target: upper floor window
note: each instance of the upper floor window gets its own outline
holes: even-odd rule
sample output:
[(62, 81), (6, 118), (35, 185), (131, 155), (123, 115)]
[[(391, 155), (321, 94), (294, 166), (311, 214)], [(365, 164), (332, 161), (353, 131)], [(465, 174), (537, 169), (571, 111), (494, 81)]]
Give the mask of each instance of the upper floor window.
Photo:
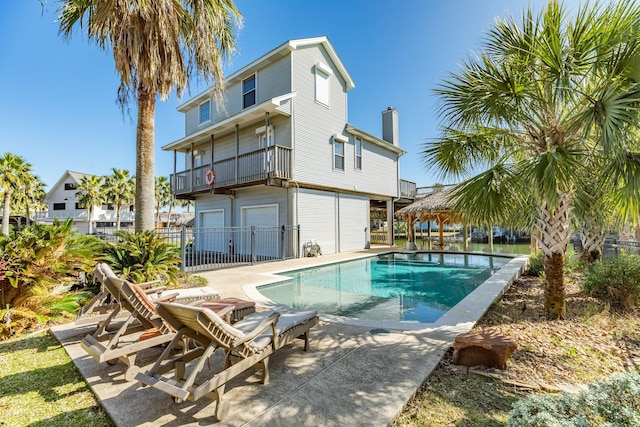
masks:
[(354, 165), (356, 170), (361, 170), (362, 168), (362, 141), (360, 138), (356, 138), (355, 141), (355, 165)]
[(332, 73), (330, 68), (322, 64), (318, 63), (315, 67), (315, 100), (320, 103), (324, 105), (329, 106), (330, 93), (330, 77)]
[(336, 139), (334, 139), (333, 149), (334, 153), (334, 160), (333, 165), (334, 169), (339, 170), (344, 170), (344, 142), (339, 141)]
[(54, 203), (53, 206), (53, 210), (65, 210), (66, 208), (66, 207), (65, 203)]
[(243, 79), (242, 84), (243, 108), (246, 108), (256, 104), (256, 78), (255, 74), (245, 79)]
[(211, 120), (211, 102), (212, 101), (208, 100), (199, 105), (199, 124), (202, 124)]
[(67, 190), (77, 190), (77, 184), (75, 183), (65, 183), (64, 189)]
[(80, 203), (76, 202), (75, 205), (75, 209), (77, 210), (86, 209), (86, 207)]

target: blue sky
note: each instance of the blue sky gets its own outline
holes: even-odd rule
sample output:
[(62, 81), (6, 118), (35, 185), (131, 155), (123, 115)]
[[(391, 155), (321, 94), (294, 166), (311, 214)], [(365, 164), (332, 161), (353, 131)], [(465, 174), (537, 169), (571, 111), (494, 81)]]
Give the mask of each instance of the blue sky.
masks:
[[(528, 2), (538, 11), (546, 2), (541, 0), (403, 0), (392, 2), (380, 0), (270, 1), (238, 0), (236, 4), (244, 17), (244, 24), (238, 35), (238, 52), (225, 67), (225, 73), (229, 74), (290, 39), (327, 35), (357, 86), (348, 93), (350, 124), (381, 137), (381, 112), (391, 105), (399, 111), (400, 145), (408, 153), (401, 158), (401, 177), (424, 187), (444, 180), (426, 172), (420, 157), (421, 146), (428, 140), (438, 136), (438, 122), (433, 88), (449, 73), (458, 71), (463, 60), (480, 46), (482, 36), (497, 16), (519, 15)], [(111, 54), (102, 52), (80, 32), (76, 32), (69, 42), (62, 40), (55, 22), (57, 3), (53, 0), (44, 0), (44, 10), (38, 0), (4, 0), (0, 17), (0, 80), (3, 84), (0, 106), (0, 153), (11, 152), (24, 158), (50, 189), (66, 170), (105, 175), (113, 168), (128, 169), (135, 174), (135, 105), (131, 105), (131, 116), (123, 115), (116, 101), (119, 80)], [(168, 176), (173, 170), (173, 155), (159, 148), (184, 136), (183, 114), (176, 111), (177, 106), (205, 88), (194, 80), (189, 93), (180, 101), (174, 95), (166, 102), (158, 102), (156, 109), (156, 175)]]

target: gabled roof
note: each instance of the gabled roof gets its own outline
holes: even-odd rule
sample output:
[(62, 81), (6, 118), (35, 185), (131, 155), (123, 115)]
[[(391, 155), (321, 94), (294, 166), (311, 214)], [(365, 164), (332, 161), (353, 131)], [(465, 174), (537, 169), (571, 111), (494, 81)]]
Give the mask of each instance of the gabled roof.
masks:
[(63, 184), (67, 179), (67, 177), (71, 177), (77, 184), (81, 181), (83, 177), (87, 176), (91, 176), (92, 174), (78, 172), (67, 170), (56, 183), (47, 193), (43, 201), (47, 201), (52, 194), (57, 190), (59, 186)]
[(391, 143), (362, 130), (361, 130), (350, 124), (346, 124), (346, 131), (351, 134), (365, 139), (370, 142), (383, 148), (393, 152), (401, 156), (402, 155), (406, 154), (406, 151)]
[[(353, 89), (355, 84), (326, 35), (321, 37), (290, 40), (286, 42), (264, 55), (226, 77), (225, 82), (227, 85), (247, 76), (257, 69), (262, 68), (264, 64), (272, 62), (291, 53), (292, 51), (309, 46), (316, 45), (322, 45), (325, 49), (342, 77), (345, 81), (347, 90)], [(201, 99), (210, 96), (210, 90), (209, 88), (177, 107), (177, 111), (185, 112), (199, 103)]]

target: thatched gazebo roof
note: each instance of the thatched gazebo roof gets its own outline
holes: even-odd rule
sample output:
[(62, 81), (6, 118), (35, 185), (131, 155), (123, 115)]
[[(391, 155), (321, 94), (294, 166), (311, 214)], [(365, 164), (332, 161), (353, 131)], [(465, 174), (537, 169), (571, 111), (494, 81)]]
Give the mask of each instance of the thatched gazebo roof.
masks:
[(174, 226), (180, 227), (182, 226), (193, 227), (194, 225), (195, 214), (191, 212), (183, 212), (180, 216), (176, 221)]
[(448, 188), (423, 195), (418, 195), (413, 203), (397, 211), (394, 216), (403, 219), (410, 219), (408, 218), (418, 219), (422, 222), (431, 221), (435, 221), (445, 223), (456, 223), (461, 221), (460, 214), (452, 211), (453, 203), (449, 198), (456, 187), (452, 186)]

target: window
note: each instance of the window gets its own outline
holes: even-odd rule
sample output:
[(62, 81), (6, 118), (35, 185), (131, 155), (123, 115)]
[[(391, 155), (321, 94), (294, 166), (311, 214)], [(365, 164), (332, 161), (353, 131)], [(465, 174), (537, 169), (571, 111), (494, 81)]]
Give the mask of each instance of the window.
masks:
[(334, 169), (339, 170), (344, 170), (344, 142), (338, 141), (339, 140), (334, 140)]
[(77, 184), (75, 183), (65, 183), (64, 189), (67, 190), (76, 190), (77, 188)]
[(258, 138), (258, 148), (263, 150), (268, 149), (267, 152), (263, 154), (263, 159), (264, 167), (266, 171), (272, 171), (274, 166), (273, 162), (274, 150), (268, 148), (274, 146), (275, 142), (275, 134), (273, 126), (269, 126), (269, 139), (267, 142), (266, 131), (265, 127), (257, 128), (255, 132)]
[(65, 203), (54, 203), (53, 206), (53, 210), (65, 210), (66, 208)]
[(255, 74), (247, 78), (242, 81), (243, 106), (243, 108), (247, 108), (255, 104), (256, 104), (256, 78)]
[(315, 98), (316, 102), (320, 103), (326, 106), (329, 106), (330, 90), (329, 78), (332, 73), (329, 67), (321, 64), (316, 64), (315, 69)]
[(86, 207), (81, 204), (76, 202), (75, 205), (75, 209), (77, 210), (86, 209)]
[(202, 124), (211, 120), (211, 102), (212, 101), (208, 100), (199, 105), (199, 124)]
[(355, 169), (357, 170), (361, 170), (362, 168), (362, 141), (360, 138), (356, 138), (355, 141)]

